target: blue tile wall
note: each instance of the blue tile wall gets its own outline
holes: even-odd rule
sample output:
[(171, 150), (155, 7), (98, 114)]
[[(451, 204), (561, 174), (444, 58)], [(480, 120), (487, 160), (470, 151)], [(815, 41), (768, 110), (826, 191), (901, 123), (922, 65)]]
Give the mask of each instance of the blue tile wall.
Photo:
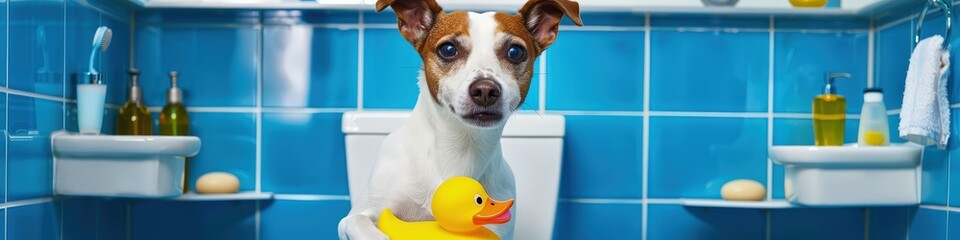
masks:
[(363, 91), (364, 101), (364, 107), (369, 108), (404, 109), (412, 109), (418, 99), (418, 74), (421, 68), (420, 56), (416, 53), (410, 43), (405, 40), (396, 29), (370, 29), (364, 31), (364, 87)]
[(812, 111), (811, 97), (804, 98), (795, 96), (815, 96), (823, 93), (827, 72), (844, 72), (851, 73), (853, 79), (837, 79), (835, 83), (839, 94), (847, 97), (847, 113), (858, 114), (862, 105), (862, 94), (867, 82), (867, 32), (847, 33), (840, 32), (824, 33), (778, 32), (775, 37), (774, 80), (774, 112), (808, 113)]
[[(642, 235), (641, 229), (642, 225), (642, 220), (637, 217), (643, 214), (641, 205), (635, 204), (583, 204), (564, 202), (560, 202), (558, 206), (553, 236), (557, 239), (640, 239)], [(595, 219), (599, 221), (583, 221), (586, 219)]]
[[(251, 191), (255, 189), (256, 175), (256, 123), (254, 114), (244, 113), (191, 113), (191, 133), (203, 139), (203, 151), (188, 160), (190, 171), (189, 176), (189, 182), (194, 184), (201, 175), (211, 172), (228, 172), (240, 178), (240, 191)], [(160, 127), (154, 126), (155, 130)]]
[[(648, 239), (654, 240), (685, 239), (763, 239), (765, 233), (764, 224), (765, 214), (762, 210), (754, 209), (716, 208), (718, 209), (706, 208), (686, 207), (675, 205), (669, 205), (651, 204), (649, 208)], [(737, 216), (732, 218), (729, 216)]]
[(259, 239), (337, 239), (337, 227), (340, 219), (350, 211), (350, 201), (302, 201), (276, 200), (269, 203), (261, 204), (261, 222)]
[(256, 205), (254, 201), (203, 202), (159, 201), (136, 201), (131, 204), (130, 216), (131, 239), (153, 239), (216, 240), (220, 239), (227, 240), (249, 240), (256, 239), (255, 219)]
[(766, 119), (746, 118), (700, 118), (678, 117), (652, 117), (650, 121), (649, 186), (649, 198), (720, 198), (720, 188), (726, 182), (737, 179), (751, 179), (762, 183), (766, 183), (767, 141)]
[[(568, 128), (566, 132), (567, 139), (564, 143), (561, 179), (561, 189), (560, 196), (567, 198), (607, 198), (636, 199), (642, 197), (642, 148), (638, 147), (642, 145), (642, 117), (610, 116), (567, 116), (566, 121)], [(594, 144), (602, 142), (606, 144)]]
[[(130, 223), (127, 218), (129, 215), (128, 200), (124, 199), (100, 199), (98, 203), (98, 235), (100, 239), (109, 240), (117, 240), (128, 239), (127, 237)], [(65, 224), (73, 224), (68, 222)]]
[(151, 106), (163, 106), (166, 102), (166, 90), (170, 85), (168, 71), (178, 71), (180, 75), (178, 84), (184, 91), (184, 104), (188, 106), (215, 106), (252, 107), (256, 105), (259, 56), (257, 57), (260, 29), (254, 26), (229, 28), (193, 27), (146, 27), (137, 28), (136, 66), (141, 69), (141, 79), (144, 95), (144, 103)]
[(940, 205), (942, 206), (947, 205), (948, 189), (949, 176), (948, 174), (949, 156), (949, 151), (939, 150), (934, 147), (926, 147), (923, 152), (923, 156), (921, 178), (921, 204), (927, 204)]
[[(108, 102), (116, 104), (126, 97), (124, 89), (126, 78), (125, 73), (130, 61), (130, 6), (116, 0), (60, 0), (56, 1), (0, 1), (0, 68), (0, 131), (3, 138), (0, 148), (3, 152), (0, 182), (5, 187), (0, 202), (25, 204), (1, 207), (4, 215), (2, 239), (99, 239), (125, 239), (123, 226), (110, 228), (101, 223), (126, 223), (125, 205), (120, 203), (120, 216), (113, 211), (108, 214), (100, 210), (104, 200), (83, 198), (60, 199), (51, 197), (53, 168), (49, 134), (63, 129), (76, 130), (75, 85), (79, 76), (88, 71), (88, 61), (93, 35), (98, 26), (109, 26), (113, 31), (112, 42), (106, 53), (102, 54), (93, 65), (103, 73), (108, 86)], [(104, 132), (111, 133), (116, 110), (108, 110)], [(123, 221), (108, 221), (105, 215)]]
[(9, 136), (7, 141), (8, 155), (7, 168), (8, 172), (7, 179), (8, 186), (7, 191), (9, 201), (33, 199), (52, 195), (52, 154), (50, 148), (50, 133), (62, 129), (63, 102), (33, 98), (10, 94), (8, 100), (8, 124)]
[[(263, 117), (263, 155), (262, 178), (264, 191), (287, 194), (307, 194), (348, 195), (348, 187), (344, 184), (347, 180), (346, 170), (344, 138), (340, 126), (341, 114), (337, 113), (305, 114), (301, 113), (266, 113)], [(304, 142), (303, 139), (312, 139)]]
[(909, 239), (946, 239), (947, 233), (947, 228), (948, 212), (946, 211), (922, 208), (914, 208), (912, 216), (910, 220), (909, 234), (908, 235)]
[[(730, 32), (719, 30), (696, 32), (669, 30), (654, 30), (651, 34), (650, 65), (651, 69), (650, 96), (650, 110), (658, 111), (750, 112), (767, 112), (769, 56), (769, 32)], [(709, 52), (713, 54), (703, 54)]]
[[(259, 201), (183, 202), (74, 198), (5, 209), (8, 239), (70, 239), (335, 239), (336, 224), (349, 208), (343, 136), (339, 125), (342, 112), (357, 109), (411, 109), (417, 101), (420, 58), (392, 26), (397, 20), (392, 13), (337, 11), (243, 10), (140, 10), (134, 15), (128, 7), (113, 0), (10, 1), (0, 20), (11, 32), (0, 31), (0, 41), (7, 41), (8, 71), (0, 89), (0, 120), (8, 131), (5, 168), (6, 201), (19, 201), (51, 196), (49, 133), (61, 129), (76, 130), (74, 83), (86, 69), (87, 44), (96, 25), (113, 27), (115, 41), (97, 65), (107, 76), (110, 103), (119, 104), (126, 100), (127, 67), (140, 67), (147, 105), (158, 108), (164, 104), (168, 70), (180, 71), (195, 134), (204, 139), (203, 152), (191, 160), (191, 180), (208, 171), (229, 171), (241, 178), (241, 190), (279, 193), (277, 200)], [(731, 179), (748, 178), (767, 184), (773, 198), (783, 198), (782, 167), (774, 165), (767, 180), (767, 145), (812, 144), (809, 101), (820, 92), (826, 71), (853, 72), (854, 80), (838, 80), (839, 92), (848, 97), (848, 113), (859, 113), (861, 90), (867, 85), (867, 51), (875, 51), (875, 83), (886, 90), (887, 108), (899, 110), (914, 20), (876, 29), (874, 50), (868, 48), (870, 22), (861, 19), (775, 18), (771, 35), (769, 17), (739, 17), (651, 16), (649, 33), (642, 14), (584, 14), (592, 29), (563, 31), (547, 53), (545, 82), (540, 82), (539, 61), (524, 109), (568, 115), (555, 239), (763, 239), (861, 239), (868, 228), (871, 239), (922, 239), (960, 236), (949, 217), (959, 219), (953, 206), (960, 206), (960, 175), (951, 174), (953, 151), (925, 150), (922, 208), (871, 208), (868, 216), (862, 208), (763, 210), (683, 207), (674, 201), (681, 198), (719, 198), (719, 187)], [(116, 109), (108, 109), (104, 131), (112, 133)], [(858, 120), (847, 120), (847, 142), (853, 142)], [(643, 169), (643, 134), (648, 135), (648, 169)], [(934, 15), (926, 27), (942, 27), (942, 17)], [(898, 115), (890, 115), (891, 128), (896, 129)], [(643, 205), (650, 198), (666, 202)], [(11, 89), (31, 94), (6, 94)], [(583, 219), (613, 219), (617, 221), (587, 221)], [(644, 75), (650, 75), (647, 90)]]
[(64, 1), (8, 1), (9, 34), (16, 37), (9, 37), (7, 47), (12, 61), (8, 61), (9, 77), (8, 88), (37, 93), (53, 96), (63, 96), (64, 45), (65, 41), (64, 30)]
[(908, 222), (910, 215), (911, 208), (905, 207), (885, 207), (881, 208), (873, 208), (869, 209), (870, 213), (869, 223), (870, 227), (869, 235), (870, 239), (881, 240), (899, 240), (906, 239), (908, 231), (904, 226), (908, 226)]
[(59, 210), (59, 203), (51, 202), (44, 203), (6, 209), (6, 238), (11, 240), (18, 239), (53, 240), (61, 239), (60, 224), (60, 219), (57, 213)]
[(890, 109), (898, 109), (902, 107), (902, 98), (904, 90), (904, 83), (912, 47), (912, 43), (913, 29), (910, 20), (876, 32), (875, 62), (876, 66), (876, 76), (877, 85), (884, 89), (885, 95), (885, 105)]
[(846, 239), (864, 239), (864, 229), (865, 224), (864, 219), (863, 209), (855, 208), (818, 208), (813, 209), (792, 209), (772, 210), (770, 214), (771, 222), (771, 239), (784, 239), (788, 240), (793, 239), (799, 240), (806, 239), (835, 239), (839, 240)]
[[(644, 31), (603, 32), (583, 31), (562, 32), (547, 52), (548, 59), (547, 63), (548, 77), (546, 104), (547, 109), (554, 110), (636, 111), (643, 111), (643, 77)], [(589, 100), (570, 96), (591, 96)], [(617, 59), (617, 61), (604, 61), (604, 59)], [(592, 69), (584, 72), (583, 69)]]
[(271, 54), (264, 54), (263, 107), (307, 107), (352, 108), (357, 106), (357, 53), (358, 35), (357, 30), (317, 29), (306, 26), (270, 26), (265, 28), (263, 48), (265, 53)]
[(65, 238), (76, 239), (97, 239), (99, 214), (98, 209), (99, 200), (95, 198), (75, 198), (63, 200), (59, 206), (62, 212), (62, 221), (68, 224), (63, 224), (62, 233)]

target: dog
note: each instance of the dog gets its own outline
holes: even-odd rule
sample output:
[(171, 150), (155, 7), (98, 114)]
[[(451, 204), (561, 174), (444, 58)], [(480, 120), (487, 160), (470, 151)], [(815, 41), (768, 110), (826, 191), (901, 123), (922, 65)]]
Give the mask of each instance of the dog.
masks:
[[(516, 194), (513, 172), (502, 156), (500, 141), (506, 119), (524, 103), (530, 85), (536, 58), (557, 39), (560, 21), (565, 16), (578, 25), (582, 26), (577, 2), (569, 0), (530, 0), (515, 14), (496, 12), (481, 13), (462, 11), (445, 13), (435, 0), (378, 0), (375, 7), (378, 12), (390, 7), (394, 10), (398, 19), (398, 30), (419, 54), (423, 62), (418, 79), (420, 94), (410, 117), (404, 126), (392, 133), (384, 140), (370, 180), (364, 192), (353, 195), (357, 203), (338, 225), (339, 239), (388, 239), (376, 226), (379, 214), (388, 207), (401, 219), (407, 221), (424, 221), (433, 220), (430, 207), (433, 190), (446, 179), (456, 176), (467, 176), (481, 181), (492, 199), (514, 199)], [(512, 219), (509, 223), (486, 226), (503, 239), (512, 239), (514, 224)]]

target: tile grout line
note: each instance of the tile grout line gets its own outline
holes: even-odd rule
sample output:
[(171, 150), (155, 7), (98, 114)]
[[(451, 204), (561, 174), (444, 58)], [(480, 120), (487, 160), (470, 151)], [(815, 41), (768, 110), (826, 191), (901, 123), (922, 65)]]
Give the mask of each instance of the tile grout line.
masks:
[[(330, 24), (316, 23), (280, 24), (267, 23), (258, 25), (271, 26), (304, 26), (314, 28), (327, 29), (350, 30), (369, 29), (381, 29), (396, 30), (398, 25), (383, 23), (360, 24), (346, 23), (328, 23)], [(660, 30), (694, 32), (712, 32), (716, 31), (733, 32), (767, 32), (768, 28), (742, 27), (723, 27), (701, 26), (694, 26), (692, 27), (651, 27), (650, 30)], [(582, 26), (578, 27), (570, 26), (559, 26), (559, 32), (637, 32), (646, 31), (644, 27), (630, 27), (610, 25), (600, 25), (596, 26)], [(180, 24), (176, 23), (149, 23), (141, 25), (145, 27), (155, 27), (184, 28), (188, 27), (211, 28), (244, 28), (253, 26), (259, 24), (214, 23)], [(796, 28), (782, 28), (775, 31), (782, 32), (821, 33), (859, 33), (868, 32), (869, 28), (834, 29), (826, 28), (810, 28), (806, 29)]]
[(262, 134), (262, 112), (263, 79), (262, 69), (263, 61), (263, 41), (264, 27), (259, 27), (260, 33), (257, 40), (258, 42), (257, 46), (256, 71), (257, 76), (255, 101), (256, 101), (254, 110), (256, 125), (255, 169), (255, 192), (261, 192), (261, 170), (262, 140), (261, 142)]
[(871, 212), (870, 208), (865, 207), (864, 210), (864, 240), (869, 240), (870, 238), (870, 224)]
[(104, 15), (110, 18), (123, 22), (127, 22), (128, 21), (124, 21), (122, 17), (114, 15), (114, 14), (102, 9), (98, 7), (86, 0), (74, 0), (76, 1), (71, 1), (73, 2), (79, 4), (77, 5), (82, 5), (82, 6), (95, 11), (102, 15)]
[(4, 210), (13, 208), (29, 206), (41, 204), (52, 202), (57, 200), (59, 200), (53, 197), (41, 197), (43, 198), (38, 198), (19, 200), (4, 203), (0, 204), (0, 209)]
[[(34, 98), (47, 100), (61, 102), (76, 102), (76, 99), (68, 99), (61, 97), (52, 96), (43, 94), (20, 90), (4, 87), (0, 87), (0, 92), (26, 97), (30, 97)], [(8, 81), (9, 83), (9, 78)]]
[[(128, 58), (129, 68), (136, 68), (136, 52), (135, 50), (137, 45), (135, 35), (137, 27), (136, 16), (136, 11), (130, 10), (131, 17), (130, 24), (130, 42)], [(131, 202), (128, 200), (124, 202), (124, 212), (125, 216), (124, 223), (124, 232), (126, 240), (132, 240), (132, 217)], [(189, 178), (189, 175), (184, 177)]]
[[(61, 206), (59, 210), (59, 239), (63, 240), (64, 224), (64, 215), (66, 206), (61, 200)], [(66, 101), (62, 101), (61, 104), (61, 130), (66, 130)], [(50, 187), (51, 193), (55, 193), (54, 187), (56, 183), (56, 162), (52, 162), (53, 181)], [(63, 1), (62, 6), (63, 25), (67, 26), (66, 22), (67, 16), (67, 1)], [(61, 79), (61, 96), (66, 99), (66, 87), (67, 83), (64, 75)], [(63, 27), (63, 48), (65, 52), (67, 48), (66, 40), (67, 32), (67, 27)], [(67, 72), (66, 67), (67, 69), (66, 53), (62, 57), (63, 64), (62, 65), (62, 70), (65, 74)], [(98, 14), (98, 25), (103, 26), (102, 14)], [(97, 67), (101, 69), (101, 62), (103, 58), (102, 57), (97, 61), (98, 66)], [(50, 161), (53, 161), (52, 156)]]
[[(876, 43), (875, 38), (875, 24), (874, 19), (872, 16), (869, 23), (870, 25), (870, 29), (868, 33), (867, 60), (867, 74), (868, 88), (877, 88), (879, 84), (877, 84), (875, 76), (875, 47)], [(870, 240), (871, 224), (871, 212), (870, 208), (865, 208), (864, 213), (864, 240)], [(891, 116), (888, 113), (887, 117)]]
[[(774, 97), (773, 93), (774, 89), (775, 46), (775, 17), (771, 15), (768, 22), (769, 26), (768, 49), (768, 97), (767, 102), (768, 106), (767, 115), (767, 149), (771, 148), (773, 144), (773, 139), (774, 101)], [(766, 198), (768, 201), (772, 199), (772, 161), (768, 155), (765, 162), (766, 166)], [(771, 212), (767, 209), (764, 213), (765, 222), (764, 226), (765, 228), (764, 232), (766, 240), (770, 240), (772, 238), (771, 229)]]
[[(947, 159), (947, 173), (948, 181), (945, 182), (947, 183), (946, 190), (947, 188), (946, 195), (946, 205), (948, 208), (948, 210), (952, 209), (951, 205), (950, 191), (951, 193), (951, 182), (953, 181), (949, 181), (949, 179), (952, 173), (951, 174), (951, 169), (952, 161), (948, 161), (951, 159), (952, 151), (948, 151), (947, 154), (946, 161)], [(948, 211), (946, 215), (946, 223), (947, 229), (949, 229), (950, 223), (950, 212)], [(950, 231), (949, 230), (945, 232), (946, 238), (946, 239), (950, 239), (949, 236)]]
[(646, 200), (648, 199), (649, 173), (649, 139), (650, 117), (650, 84), (651, 76), (650, 72), (651, 66), (650, 62), (651, 56), (651, 37), (650, 24), (651, 16), (648, 12), (644, 17), (644, 54), (643, 93), (642, 146), (642, 167), (641, 172), (642, 176), (641, 197), (642, 202), (641, 207), (641, 239), (646, 240), (648, 237), (649, 205)]
[[(257, 77), (256, 108), (256, 127), (255, 180), (255, 192), (260, 193), (262, 189), (261, 173), (262, 159), (262, 136), (263, 114), (262, 110), (263, 102), (263, 51), (265, 27), (262, 25), (258, 25), (259, 30), (257, 48), (257, 61), (256, 65)], [(255, 222), (254, 240), (259, 240), (260, 238), (261, 219), (260, 208), (260, 200), (255, 201), (255, 214), (254, 218)], [(260, 23), (262, 24), (263, 20), (263, 11), (259, 11), (260, 15)]]
[[(7, 129), (9, 129), (9, 93), (3, 93), (5, 99), (4, 104), (4, 127), (2, 136), (4, 139), (4, 190), (3, 203), (5, 204), (8, 200), (8, 191), (9, 173), (8, 169), (9, 167), (8, 163), (9, 155), (8, 136)], [(10, 19), (9, 8), (11, 3), (8, 1), (4, 3), (5, 19), (4, 29), (5, 33), (4, 38), (5, 38), (4, 55), (5, 60), (4, 65), (4, 81), (3, 89), (9, 87), (9, 38), (9, 25)], [(8, 212), (5, 208), (3, 211), (3, 239), (7, 239), (8, 227)]]
[(545, 50), (540, 58), (539, 67), (539, 73), (538, 78), (540, 82), (539, 88), (538, 90), (539, 94), (538, 98), (539, 102), (538, 110), (539, 114), (544, 114), (546, 111), (546, 89), (547, 79), (546, 74), (547, 62), (546, 64), (547, 59), (547, 55), (548, 51)]
[(874, 68), (875, 70), (875, 43), (876, 45), (875, 36), (875, 26), (873, 21), (871, 17), (870, 24), (870, 30), (867, 38), (868, 42), (867, 47), (867, 83), (868, 88), (876, 88), (879, 84), (876, 83)]
[[(773, 114), (774, 102), (774, 98), (773, 94), (774, 88), (774, 70), (775, 46), (774, 48), (775, 40), (775, 35), (774, 31), (775, 27), (775, 18), (772, 16), (769, 17), (769, 30), (770, 28), (768, 43), (768, 96), (767, 103), (768, 107), (767, 114), (767, 147), (770, 148), (773, 144), (773, 122), (774, 118)], [(766, 166), (766, 200), (772, 200), (772, 165), (770, 157), (768, 156), (765, 162)]]
[(131, 21), (130, 19), (129, 33), (129, 37), (130, 43), (128, 47), (129, 54), (128, 55), (128, 63), (131, 68), (135, 68), (135, 59), (136, 35), (135, 37), (136, 29), (136, 12), (131, 10), (130, 13)]
[(363, 111), (363, 107), (364, 103), (363, 101), (364, 95), (364, 55), (365, 27), (363, 11), (358, 11), (358, 35), (357, 58), (357, 111)]
[(126, 200), (125, 203), (125, 222), (126, 220), (125, 229), (125, 234), (126, 240), (131, 240), (132, 238), (132, 208), (131, 204), (132, 204), (130, 200)]

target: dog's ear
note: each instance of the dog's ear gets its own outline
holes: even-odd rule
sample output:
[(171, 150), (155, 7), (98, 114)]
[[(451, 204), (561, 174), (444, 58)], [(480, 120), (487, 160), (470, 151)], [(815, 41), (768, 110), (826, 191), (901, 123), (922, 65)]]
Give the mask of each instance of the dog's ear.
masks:
[(376, 4), (376, 11), (381, 11), (387, 7), (392, 7), (398, 18), (398, 28), (402, 35), (412, 44), (416, 46), (420, 41), (424, 39), (436, 20), (438, 15), (444, 10), (437, 4), (435, 0), (378, 0)]
[(580, 17), (579, 5), (577, 2), (568, 0), (530, 0), (517, 12), (523, 17), (524, 23), (536, 42), (543, 48), (545, 48), (552, 44), (557, 38), (560, 22), (564, 14), (577, 25), (582, 26), (582, 21)]

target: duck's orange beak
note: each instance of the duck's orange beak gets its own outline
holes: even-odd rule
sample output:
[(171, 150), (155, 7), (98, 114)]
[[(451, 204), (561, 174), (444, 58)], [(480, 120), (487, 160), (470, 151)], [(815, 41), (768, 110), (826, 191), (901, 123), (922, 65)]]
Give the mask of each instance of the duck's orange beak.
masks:
[(501, 202), (497, 201), (487, 198), (486, 203), (479, 213), (473, 216), (473, 221), (476, 225), (495, 224), (500, 224), (508, 222), (511, 218), (511, 214), (509, 210), (514, 203), (513, 199)]

